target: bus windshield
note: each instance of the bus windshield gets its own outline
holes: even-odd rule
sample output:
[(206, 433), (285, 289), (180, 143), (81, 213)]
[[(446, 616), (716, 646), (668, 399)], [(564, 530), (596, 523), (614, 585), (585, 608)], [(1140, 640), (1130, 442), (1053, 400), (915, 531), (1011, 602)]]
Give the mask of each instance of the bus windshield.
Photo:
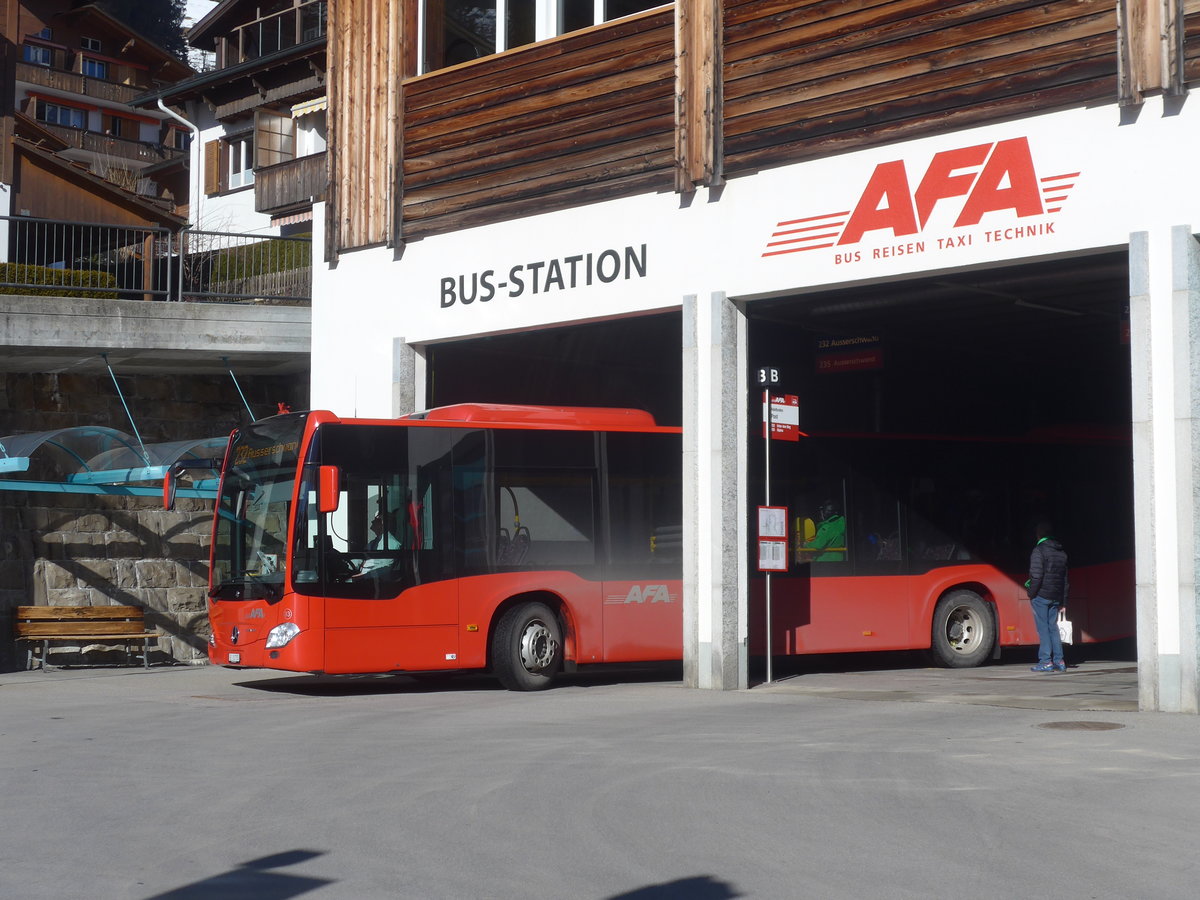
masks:
[(252, 424), (235, 432), (231, 441), (217, 505), (211, 595), (220, 599), (281, 599), (283, 591), (287, 531), (298, 463), (300, 439), (304, 431), (306, 414), (295, 414), (276, 417)]

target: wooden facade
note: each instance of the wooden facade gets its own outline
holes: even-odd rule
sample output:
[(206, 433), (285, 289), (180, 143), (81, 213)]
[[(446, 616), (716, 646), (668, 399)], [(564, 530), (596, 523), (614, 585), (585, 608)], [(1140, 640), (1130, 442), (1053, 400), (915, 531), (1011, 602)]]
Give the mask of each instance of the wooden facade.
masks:
[(327, 258), (332, 259), (337, 250), (392, 243), (399, 183), (397, 162), (400, 142), (398, 123), (402, 74), (415, 58), (405, 47), (415, 33), (415, 19), (405, 23), (406, 6), (399, 0), (340, 0), (329, 6), (328, 54), (337, 64), (330, 67), (328, 82), (329, 109), (327, 122), (330, 138), (328, 157)]
[(686, 190), (767, 168), (931, 134), (1087, 104), (1138, 101), (1148, 92), (1178, 93), (1200, 76), (1200, 0), (690, 0), (421, 76), (414, 76), (416, 0), (344, 0), (334, 5), (337, 27), (331, 30), (331, 189), (328, 238), (330, 252), (401, 241), (649, 191)]
[(674, 184), (674, 22), (670, 9), (587, 29), (405, 82), (402, 235), (407, 239), (584, 203), (650, 191), (671, 190)]
[(725, 151), (728, 175), (990, 120), (1115, 98), (1117, 66), (1116, 20), (1112, 0), (1059, 0), (1051, 4), (1021, 0), (893, 0), (846, 3), (827, 0), (727, 0), (725, 17)]

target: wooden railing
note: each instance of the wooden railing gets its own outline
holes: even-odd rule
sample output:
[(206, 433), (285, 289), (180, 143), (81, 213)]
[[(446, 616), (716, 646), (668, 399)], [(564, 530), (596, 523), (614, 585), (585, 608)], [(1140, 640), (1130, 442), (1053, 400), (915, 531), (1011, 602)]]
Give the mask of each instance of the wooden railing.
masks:
[(412, 238), (593, 201), (671, 188), (674, 180), (674, 11), (666, 8), (405, 81), (404, 88), (404, 181), (402, 237)]
[(257, 212), (270, 213), (281, 211), (294, 206), (324, 200), (327, 186), (326, 154), (322, 152), (257, 169), (255, 173), (255, 208)]
[(304, 0), (298, 6), (266, 15), (235, 27), (228, 37), (230, 50), (226, 65), (266, 56), (281, 50), (326, 36), (327, 22), (327, 0)]
[(71, 147), (114, 158), (150, 162), (155, 162), (185, 156), (186, 152), (154, 143), (131, 140), (97, 133), (82, 129), (45, 123), (40, 123), (43, 128), (61, 139)]
[(57, 90), (86, 96), (99, 100), (122, 103), (129, 103), (135, 97), (146, 92), (151, 86), (134, 86), (105, 81), (84, 76), (78, 73), (31, 64), (18, 61), (16, 76), (17, 80)]

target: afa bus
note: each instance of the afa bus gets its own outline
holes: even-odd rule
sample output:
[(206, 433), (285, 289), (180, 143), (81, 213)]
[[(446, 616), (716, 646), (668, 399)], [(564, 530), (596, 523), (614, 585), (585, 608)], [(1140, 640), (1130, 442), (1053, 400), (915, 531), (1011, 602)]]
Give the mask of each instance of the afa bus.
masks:
[(546, 688), (561, 670), (585, 663), (678, 660), (682, 654), (680, 428), (657, 426), (650, 414), (635, 410), (462, 404), (391, 420), (345, 420), (323, 411), (279, 415), (234, 431), (223, 461), (214, 521), (208, 610), (211, 627), (209, 657), (214, 664), (316, 673), (418, 673), (445, 670), (490, 670), (511, 690)]
[[(234, 431), (223, 460), (214, 521), (209, 586), (210, 658), (213, 664), (326, 674), (419, 673), (485, 669), (515, 691), (545, 688), (561, 672), (585, 664), (675, 660), (683, 658), (681, 429), (656, 425), (650, 414), (635, 410), (459, 404), (392, 420), (342, 419), (326, 411), (282, 414)], [(1070, 610), (1086, 641), (1132, 634), (1132, 580), (1125, 498), (1112, 496), (1115, 448), (997, 443), (814, 436), (795, 446), (781, 476), (798, 520), (790, 572), (773, 580), (772, 653), (783, 654), (931, 648), (947, 666), (979, 665), (1000, 647), (1037, 642), (1022, 585), (1030, 543), (1021, 532), (1029, 519), (1058, 512), (1072, 561)], [(822, 506), (843, 522), (843, 538), (817, 549)], [(751, 652), (763, 653), (765, 640), (752, 603)], [(1108, 497), (1091, 492), (1107, 482)]]
[[(1064, 544), (1070, 558), (1068, 611), (1080, 643), (1103, 642), (1132, 636), (1135, 629), (1131, 443), (1128, 436), (1060, 429), (1014, 439), (872, 434), (811, 435), (774, 449), (772, 496), (786, 497), (792, 519), (789, 567), (772, 577), (771, 648), (773, 655), (929, 649), (936, 663), (956, 668), (980, 665), (1005, 648), (1039, 643), (1024, 583), (1038, 523), (1047, 521)], [(762, 578), (756, 580), (750, 620), (751, 652), (762, 653), (766, 640)]]

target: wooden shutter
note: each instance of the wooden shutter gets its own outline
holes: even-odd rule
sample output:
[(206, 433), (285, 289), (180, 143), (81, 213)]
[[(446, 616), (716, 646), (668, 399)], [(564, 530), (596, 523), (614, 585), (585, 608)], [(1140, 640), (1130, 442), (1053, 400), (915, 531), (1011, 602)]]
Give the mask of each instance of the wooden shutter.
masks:
[(204, 149), (204, 191), (206, 195), (218, 194), (221, 189), (221, 148), (219, 139), (205, 143)]

